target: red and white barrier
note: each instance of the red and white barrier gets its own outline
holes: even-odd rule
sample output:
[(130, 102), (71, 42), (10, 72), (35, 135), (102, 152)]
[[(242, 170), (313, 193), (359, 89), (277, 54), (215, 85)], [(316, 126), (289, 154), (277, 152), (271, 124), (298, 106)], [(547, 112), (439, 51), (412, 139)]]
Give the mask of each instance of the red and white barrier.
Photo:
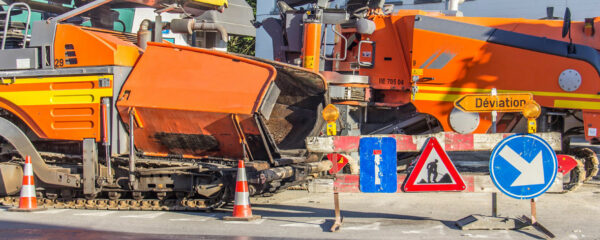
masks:
[[(515, 133), (478, 134), (460, 134), (452, 132), (444, 132), (442, 133), (419, 135), (404, 135), (400, 134), (380, 135), (344, 136), (311, 137), (306, 140), (307, 149), (311, 152), (320, 153), (341, 153), (358, 152), (360, 139), (364, 137), (392, 137), (396, 139), (397, 145), (397, 152), (419, 152), (429, 137), (436, 137), (441, 144), (445, 151), (490, 151), (503, 139)], [(560, 151), (562, 146), (560, 133), (550, 132), (534, 134), (548, 142), (555, 151)]]

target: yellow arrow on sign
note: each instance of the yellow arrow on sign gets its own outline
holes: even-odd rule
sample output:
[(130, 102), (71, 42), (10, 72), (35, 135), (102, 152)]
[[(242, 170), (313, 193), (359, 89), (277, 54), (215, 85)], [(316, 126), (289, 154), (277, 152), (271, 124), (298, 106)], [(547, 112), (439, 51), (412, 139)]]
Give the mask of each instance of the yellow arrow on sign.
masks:
[(528, 103), (533, 100), (533, 96), (528, 93), (514, 93), (512, 94), (499, 94), (495, 96), (487, 94), (471, 94), (462, 96), (454, 102), (455, 107), (466, 112), (489, 112), (493, 111), (504, 112), (521, 112)]

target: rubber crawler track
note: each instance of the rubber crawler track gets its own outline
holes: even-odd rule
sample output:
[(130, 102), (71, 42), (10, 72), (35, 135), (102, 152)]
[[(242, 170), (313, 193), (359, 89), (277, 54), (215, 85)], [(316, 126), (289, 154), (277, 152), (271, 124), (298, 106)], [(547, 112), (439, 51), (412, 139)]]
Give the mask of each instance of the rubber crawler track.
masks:
[(576, 157), (574, 158), (577, 163), (576, 167), (570, 172), (570, 181), (563, 186), (564, 190), (563, 193), (571, 192), (574, 191), (580, 187), (583, 183), (586, 177), (586, 172), (584, 168), (584, 166), (582, 162), (582, 160)]
[(585, 180), (583, 181), (588, 181), (592, 179), (598, 173), (599, 167), (598, 169), (599, 162), (596, 154), (592, 149), (588, 148), (581, 148), (577, 150), (576, 155), (577, 156), (582, 159), (582, 163), (583, 163), (586, 175)]
[[(211, 211), (218, 206), (206, 206), (206, 200), (197, 199), (193, 200), (179, 200), (175, 199), (159, 200), (151, 199), (145, 200), (121, 199), (117, 200), (103, 199), (95, 199), (91, 200), (80, 198), (75, 198), (70, 200), (58, 199), (37, 198), (38, 203), (38, 207), (61, 209), (78, 209), (101, 210), (117, 210), (126, 211), (130, 210), (141, 211)], [(19, 197), (5, 197), (0, 199), (0, 205), (11, 207), (18, 207), (19, 203)]]

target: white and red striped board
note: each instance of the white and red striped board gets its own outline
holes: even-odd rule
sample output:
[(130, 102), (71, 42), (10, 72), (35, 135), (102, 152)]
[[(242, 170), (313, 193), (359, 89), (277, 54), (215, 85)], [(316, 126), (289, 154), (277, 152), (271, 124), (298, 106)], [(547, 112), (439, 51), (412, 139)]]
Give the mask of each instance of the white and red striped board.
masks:
[[(339, 192), (350, 193), (360, 193), (359, 180), (359, 174), (338, 174), (336, 179), (315, 179), (309, 182), (308, 185), (309, 192), (316, 193), (332, 193), (334, 186)], [(493, 183), (489, 175), (481, 173), (462, 173), (461, 176), (467, 188), (461, 192), (489, 193), (492, 192), (500, 192)], [(563, 192), (563, 181), (562, 174), (559, 172), (555, 181), (552, 186), (548, 191), (549, 192), (558, 193)], [(402, 190), (402, 184), (408, 176), (404, 173), (399, 173), (397, 182), (398, 184), (397, 193), (404, 193)]]
[[(321, 153), (337, 153), (358, 152), (360, 139), (364, 137), (391, 137), (396, 139), (397, 147), (397, 152), (419, 152), (429, 137), (436, 137), (445, 151), (492, 151), (495, 146), (503, 139), (515, 133), (464, 134), (460, 134), (452, 132), (444, 132), (435, 134), (413, 135), (393, 134), (385, 135), (340, 136), (312, 137), (306, 139), (307, 148), (310, 152)], [(555, 151), (560, 151), (562, 147), (560, 133), (554, 132), (545, 132), (533, 134), (547, 141)]]

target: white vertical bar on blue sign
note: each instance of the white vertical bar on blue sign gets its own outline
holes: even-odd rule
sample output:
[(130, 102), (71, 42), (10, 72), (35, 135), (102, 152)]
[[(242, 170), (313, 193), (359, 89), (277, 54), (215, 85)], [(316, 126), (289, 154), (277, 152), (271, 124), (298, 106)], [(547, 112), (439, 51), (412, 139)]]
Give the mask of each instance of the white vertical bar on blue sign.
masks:
[(364, 137), (366, 138), (361, 138), (359, 146), (360, 160), (360, 171), (359, 186), (361, 191), (373, 193), (379, 192), (386, 193), (393, 193), (397, 191), (397, 166), (396, 141), (394, 138), (386, 137), (382, 138), (370, 137)]

